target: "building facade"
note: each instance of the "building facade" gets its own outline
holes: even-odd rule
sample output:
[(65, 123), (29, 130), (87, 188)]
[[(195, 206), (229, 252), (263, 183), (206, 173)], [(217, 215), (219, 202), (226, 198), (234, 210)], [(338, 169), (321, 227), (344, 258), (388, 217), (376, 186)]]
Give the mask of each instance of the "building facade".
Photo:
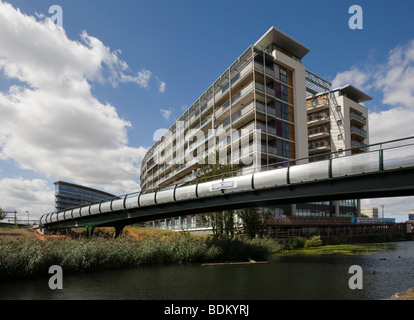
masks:
[[(220, 163), (230, 163), (242, 174), (252, 169), (258, 171), (287, 165), (289, 160), (306, 158), (312, 156), (311, 161), (322, 160), (327, 152), (338, 151), (338, 155), (364, 151), (364, 145), (368, 144), (367, 111), (360, 103), (370, 98), (350, 85), (332, 91), (328, 82), (307, 71), (301, 60), (309, 52), (308, 48), (272, 26), (253, 46), (252, 44), (192, 105), (150, 149), (145, 156), (141, 168), (141, 187), (143, 192), (158, 189), (173, 187), (194, 180), (201, 163), (205, 162), (207, 155), (214, 163), (217, 150)], [(356, 200), (336, 202), (310, 203), (272, 208), (275, 215), (340, 215), (342, 211), (348, 215), (355, 215), (358, 205)], [(150, 222), (150, 226), (174, 229), (199, 227), (196, 216)], [(310, 87), (309, 82), (314, 82), (315, 76), (318, 82), (323, 84), (319, 92)], [(350, 151), (345, 150), (357, 145), (361, 147)]]
[(335, 156), (348, 155), (366, 151), (366, 147), (369, 143), (368, 116), (368, 109), (360, 103), (372, 100), (370, 97), (351, 85), (347, 85), (327, 92), (308, 97), (307, 102), (308, 149), (311, 161), (323, 160), (327, 158), (326, 153), (336, 152)]
[[(220, 162), (230, 162), (239, 168), (250, 168), (276, 164), (291, 159), (307, 157), (307, 149), (300, 146), (307, 145), (305, 66), (299, 61), (310, 50), (272, 27), (255, 45), (249, 47), (201, 96), (173, 125), (163, 137), (149, 150), (144, 158), (141, 170), (141, 186), (143, 191), (150, 190), (176, 183), (186, 182), (195, 178), (195, 172), (200, 162), (208, 155), (214, 154), (215, 149), (220, 151)], [(285, 45), (279, 48), (278, 43)]]
[(365, 216), (371, 218), (378, 218), (378, 208), (372, 207), (374, 208), (365, 208), (361, 209), (361, 216)]
[(91, 188), (80, 185), (70, 183), (62, 181), (54, 182), (55, 188), (55, 211), (57, 212), (62, 211), (75, 206), (84, 205), (92, 203), (110, 199), (116, 197), (115, 195), (105, 192)]

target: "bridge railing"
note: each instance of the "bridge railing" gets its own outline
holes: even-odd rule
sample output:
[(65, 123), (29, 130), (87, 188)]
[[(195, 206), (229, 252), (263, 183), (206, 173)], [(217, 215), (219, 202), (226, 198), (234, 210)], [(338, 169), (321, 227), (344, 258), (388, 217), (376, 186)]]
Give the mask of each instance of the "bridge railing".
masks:
[[(358, 173), (365, 173), (392, 169), (410, 166), (414, 166), (414, 136), (367, 145), (365, 146), (366, 152), (351, 155), (352, 151), (360, 149), (360, 147), (352, 147), (348, 149), (320, 154), (319, 157), (326, 160), (320, 160), (314, 161), (315, 157), (311, 156), (282, 161), (273, 164), (257, 167), (244, 168), (217, 175), (204, 177), (202, 174), (195, 179), (187, 182), (178, 183), (178, 186), (197, 184), (204, 181), (216, 180), (245, 175), (277, 169), (288, 168), (287, 176), (288, 174), (287, 184), (304, 181), (301, 177), (310, 180), (325, 178), (331, 178)], [(167, 189), (175, 187), (177, 184), (167, 186), (147, 191), (149, 192)]]
[(192, 181), (184, 183), (178, 183), (165, 187), (143, 192), (136, 192), (118, 196), (112, 199), (66, 209), (60, 212), (55, 212), (43, 215), (39, 223), (44, 224), (98, 214), (123, 210), (128, 210), (158, 204), (218, 195), (225, 193), (240, 192), (248, 190), (273, 187), (320, 180), (336, 178), (353, 175), (357, 175), (403, 168), (408, 167), (414, 167), (414, 137), (405, 138), (378, 143), (367, 146), (367, 152), (351, 155), (341, 155), (356, 148), (333, 152), (326, 154), (326, 160), (312, 161), (313, 157), (289, 160), (272, 165), (256, 168), (252, 168), (234, 171), (211, 177), (201, 176)]

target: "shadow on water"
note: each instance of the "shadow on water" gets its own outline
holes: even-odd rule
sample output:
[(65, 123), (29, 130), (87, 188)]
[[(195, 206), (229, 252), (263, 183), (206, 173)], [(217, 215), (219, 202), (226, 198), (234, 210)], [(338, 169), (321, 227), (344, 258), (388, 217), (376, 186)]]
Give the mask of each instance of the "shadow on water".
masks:
[[(398, 242), (374, 245), (348, 246), (334, 246), (316, 249), (293, 251), (288, 254), (269, 256), (269, 264), (213, 266), (204, 267), (199, 264), (191, 264), (159, 266), (145, 266), (124, 270), (106, 271), (83, 274), (64, 274), (63, 283), (63, 290), (51, 290), (48, 286), (48, 278), (1, 284), (0, 299), (122, 299), (151, 300), (166, 299), (199, 300), (203, 299), (216, 300), (280, 300), (289, 299), (296, 300), (307, 299), (335, 300), (386, 299), (395, 293), (414, 287), (414, 280), (412, 276), (414, 261), (414, 242)], [(348, 282), (351, 276), (348, 269), (353, 265), (360, 265), (363, 271), (363, 289), (349, 289)]]

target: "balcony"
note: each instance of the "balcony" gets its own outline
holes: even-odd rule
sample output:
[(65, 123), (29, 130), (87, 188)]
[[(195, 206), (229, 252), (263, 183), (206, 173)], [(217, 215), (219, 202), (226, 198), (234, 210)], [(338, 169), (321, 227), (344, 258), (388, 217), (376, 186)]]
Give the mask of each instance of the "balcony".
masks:
[(354, 122), (355, 122), (361, 125), (366, 125), (367, 121), (367, 118), (357, 113), (353, 112), (351, 112), (350, 115), (351, 121)]
[(330, 136), (330, 132), (328, 128), (326, 127), (315, 127), (313, 128), (308, 130), (308, 136), (309, 140), (318, 139)]
[(308, 126), (312, 126), (321, 124), (326, 123), (327, 123), (330, 121), (330, 117), (328, 113), (313, 113), (307, 117), (307, 122)]
[(233, 104), (234, 104), (239, 101), (243, 97), (253, 89), (253, 83), (250, 83), (232, 97), (231, 100), (228, 100), (223, 106), (216, 110), (214, 114), (216, 118), (220, 117), (225, 110), (230, 106), (230, 102)]
[(368, 149), (367, 145), (359, 141), (352, 141), (351, 144), (352, 148), (356, 148), (355, 149), (354, 151), (359, 152), (363, 152), (368, 151)]
[(321, 99), (315, 99), (311, 101), (307, 101), (307, 112), (309, 113), (314, 112), (321, 111), (325, 109), (329, 108), (329, 100), (324, 98), (319, 98)]
[(331, 148), (330, 143), (327, 141), (322, 140), (320, 141), (315, 141), (311, 143), (308, 144), (309, 154), (312, 154), (320, 152), (330, 152)]
[(351, 129), (351, 135), (353, 134), (363, 138), (366, 138), (367, 136), (367, 132), (364, 130), (358, 127), (352, 126)]

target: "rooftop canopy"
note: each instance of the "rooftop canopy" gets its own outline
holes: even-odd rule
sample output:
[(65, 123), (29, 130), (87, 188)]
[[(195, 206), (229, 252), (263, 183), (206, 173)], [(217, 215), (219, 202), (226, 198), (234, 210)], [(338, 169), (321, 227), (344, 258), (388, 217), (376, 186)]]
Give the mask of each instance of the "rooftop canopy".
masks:
[(255, 46), (260, 46), (266, 48), (273, 43), (279, 47), (289, 52), (300, 59), (302, 59), (309, 51), (309, 49), (286, 34), (272, 26), (255, 44)]
[(333, 91), (339, 90), (344, 94), (354, 99), (359, 103), (372, 100), (372, 97), (369, 96), (360, 90), (353, 86), (349, 84), (346, 85), (332, 90)]

